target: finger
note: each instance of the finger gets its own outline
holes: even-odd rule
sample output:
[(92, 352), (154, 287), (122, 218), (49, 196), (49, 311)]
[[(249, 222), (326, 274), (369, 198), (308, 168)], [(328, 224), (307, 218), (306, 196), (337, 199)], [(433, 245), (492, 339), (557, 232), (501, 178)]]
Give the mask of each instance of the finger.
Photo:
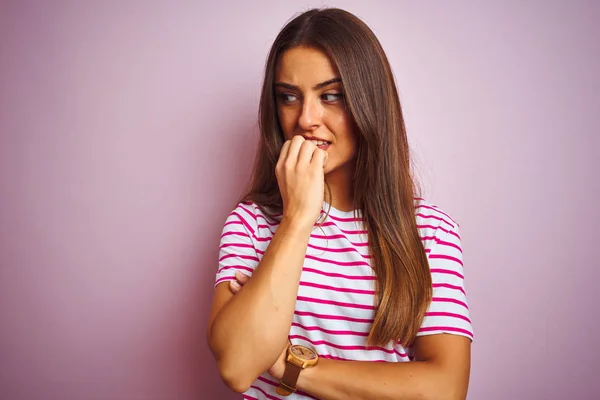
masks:
[(242, 286), (249, 280), (249, 276), (239, 271), (236, 271), (236, 275), (235, 276), (238, 283)]
[(324, 168), (327, 164), (328, 156), (328, 152), (324, 150), (317, 148), (312, 155), (311, 164), (318, 168)]
[(302, 144), (299, 152), (297, 164), (298, 166), (303, 165), (308, 165), (312, 159), (314, 152), (319, 149), (314, 143), (305, 140)]
[(241, 285), (235, 280), (231, 280), (230, 283), (229, 288), (230, 286), (230, 291), (234, 294), (238, 293), (241, 288)]
[(289, 149), (286, 158), (283, 162), (288, 166), (295, 166), (298, 162), (298, 156), (300, 149), (305, 141), (303, 137), (299, 135), (295, 135), (291, 140)]
[(281, 168), (282, 167), (285, 160), (286, 160), (289, 149), (291, 142), (292, 141), (288, 140), (286, 141), (285, 141), (280, 152), (280, 155), (276, 166), (277, 168)]

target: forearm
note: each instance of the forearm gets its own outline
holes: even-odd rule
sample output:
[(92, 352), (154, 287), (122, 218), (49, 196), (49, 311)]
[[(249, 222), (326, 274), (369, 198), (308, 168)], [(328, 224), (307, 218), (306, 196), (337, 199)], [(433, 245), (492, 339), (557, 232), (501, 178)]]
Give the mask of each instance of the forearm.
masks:
[(320, 359), (317, 366), (302, 371), (298, 381), (298, 389), (308, 393), (322, 400), (349, 400), (376, 399), (380, 400), (403, 399), (433, 399), (437, 400), (452, 399), (464, 399), (466, 395), (462, 390), (461, 385), (457, 385), (455, 377), (441, 366), (434, 363), (421, 361), (388, 363), (380, 362), (348, 361), (341, 361), (326, 359)]
[(219, 312), (210, 329), (209, 344), (221, 371), (244, 385), (249, 384), (261, 373), (268, 369), (277, 359), (286, 343), (293, 315), (302, 267), (312, 226), (283, 220), (280, 224), (259, 265), (255, 270), (251, 279), (240, 292), (228, 301)]

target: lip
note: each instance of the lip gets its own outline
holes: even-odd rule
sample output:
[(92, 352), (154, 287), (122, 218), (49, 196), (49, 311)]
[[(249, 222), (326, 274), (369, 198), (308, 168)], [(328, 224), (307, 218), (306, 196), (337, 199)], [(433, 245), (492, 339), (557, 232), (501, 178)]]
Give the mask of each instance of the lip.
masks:
[(324, 139), (314, 137), (310, 137), (304, 136), (302, 137), (306, 140), (312, 141), (310, 140), (319, 141), (328, 142), (330, 145), (331, 143), (332, 142)]

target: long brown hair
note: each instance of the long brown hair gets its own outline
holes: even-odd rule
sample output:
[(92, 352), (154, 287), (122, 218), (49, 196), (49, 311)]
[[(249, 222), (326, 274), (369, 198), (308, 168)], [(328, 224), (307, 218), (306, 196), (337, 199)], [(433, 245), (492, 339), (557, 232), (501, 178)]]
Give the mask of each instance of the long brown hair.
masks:
[(414, 199), (419, 192), (412, 175), (408, 142), (400, 103), (392, 71), (386, 56), (377, 38), (367, 25), (351, 13), (335, 8), (309, 10), (289, 21), (276, 38), (267, 59), (259, 110), (260, 143), (252, 178), (243, 200), (255, 202), (268, 216), (282, 212), (282, 202), (274, 169), (284, 140), (277, 116), (274, 89), (275, 66), (281, 55), (294, 46), (305, 46), (319, 49), (327, 54), (338, 69), (345, 93), (346, 105), (354, 120), (358, 138), (353, 194), (355, 210), (361, 210), (363, 223), (368, 233), (369, 248), (376, 277), (376, 310), (368, 341), (372, 345), (386, 345), (392, 340), (400, 341), (404, 346), (410, 346), (414, 341), (432, 296), (432, 281), (427, 259), (416, 225)]

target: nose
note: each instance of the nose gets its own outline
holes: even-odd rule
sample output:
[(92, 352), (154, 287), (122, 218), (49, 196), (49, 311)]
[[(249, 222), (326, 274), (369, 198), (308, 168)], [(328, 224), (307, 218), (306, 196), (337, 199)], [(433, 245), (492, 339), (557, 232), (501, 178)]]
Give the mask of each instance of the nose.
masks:
[(306, 97), (302, 105), (301, 113), (298, 120), (298, 124), (301, 129), (305, 131), (311, 131), (316, 129), (320, 126), (322, 122), (323, 112), (323, 108), (320, 102), (320, 98), (310, 98)]

